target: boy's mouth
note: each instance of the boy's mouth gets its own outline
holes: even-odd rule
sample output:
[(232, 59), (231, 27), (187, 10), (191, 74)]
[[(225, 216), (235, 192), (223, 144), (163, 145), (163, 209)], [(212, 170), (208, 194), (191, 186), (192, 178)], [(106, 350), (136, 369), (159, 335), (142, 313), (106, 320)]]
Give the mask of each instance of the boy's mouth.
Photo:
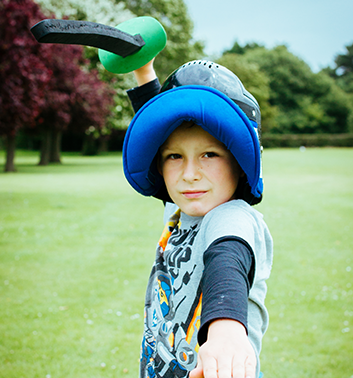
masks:
[(207, 192), (205, 191), (198, 190), (194, 190), (192, 191), (186, 191), (182, 192), (183, 196), (189, 199), (198, 198), (199, 198), (205, 194)]

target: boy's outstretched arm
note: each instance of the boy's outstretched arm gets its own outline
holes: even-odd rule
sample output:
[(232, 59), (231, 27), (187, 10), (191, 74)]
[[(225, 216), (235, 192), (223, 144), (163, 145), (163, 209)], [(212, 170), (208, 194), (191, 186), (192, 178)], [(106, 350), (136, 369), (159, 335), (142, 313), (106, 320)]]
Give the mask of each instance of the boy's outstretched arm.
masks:
[(136, 79), (138, 86), (141, 86), (147, 83), (152, 81), (157, 78), (153, 65), (154, 59), (153, 59), (144, 66), (134, 71), (134, 75)]
[(199, 349), (197, 368), (190, 372), (190, 378), (255, 378), (257, 360), (253, 349), (250, 343), (244, 326), (240, 323), (234, 320), (226, 319), (220, 319), (212, 322), (209, 326), (207, 340)]

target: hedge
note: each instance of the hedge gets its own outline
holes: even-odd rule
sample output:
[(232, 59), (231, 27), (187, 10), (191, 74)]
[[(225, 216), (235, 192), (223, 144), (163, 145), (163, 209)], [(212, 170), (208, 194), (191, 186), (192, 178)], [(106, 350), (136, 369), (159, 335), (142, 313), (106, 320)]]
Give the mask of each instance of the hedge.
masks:
[(262, 145), (266, 148), (291, 147), (299, 147), (303, 146), (308, 147), (353, 147), (353, 133), (341, 134), (278, 134), (262, 133)]
[[(302, 146), (309, 147), (353, 147), (353, 133), (339, 134), (279, 134), (263, 133), (261, 138), (264, 148), (298, 148)], [(40, 141), (39, 137), (30, 137), (26, 135), (18, 136), (17, 148), (28, 149), (39, 149)], [(109, 143), (109, 151), (121, 150), (122, 141), (124, 136), (124, 131), (113, 135)], [(73, 151), (80, 150), (80, 148), (76, 149), (68, 148), (63, 141), (63, 151)], [(0, 136), (0, 151), (6, 149), (2, 139)]]

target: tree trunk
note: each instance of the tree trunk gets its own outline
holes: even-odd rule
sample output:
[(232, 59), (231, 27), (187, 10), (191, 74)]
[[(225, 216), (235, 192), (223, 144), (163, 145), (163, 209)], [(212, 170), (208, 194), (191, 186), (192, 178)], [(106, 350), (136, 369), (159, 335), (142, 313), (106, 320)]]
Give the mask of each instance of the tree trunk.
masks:
[(99, 142), (98, 153), (104, 153), (108, 152), (108, 146), (109, 136), (102, 136), (99, 138)]
[(50, 155), (49, 162), (52, 163), (61, 163), (61, 142), (62, 132), (54, 129), (52, 132)]
[(6, 144), (7, 144), (6, 149), (7, 152), (6, 157), (6, 162), (4, 171), (7, 172), (15, 172), (14, 159), (15, 155), (16, 137), (8, 134)]
[(38, 164), (39, 165), (48, 165), (49, 161), (51, 144), (52, 136), (51, 130), (49, 129), (45, 129), (42, 134), (42, 139), (40, 156), (40, 160)]
[(92, 156), (97, 155), (97, 148), (96, 141), (91, 134), (89, 135), (85, 135), (84, 141), (83, 143), (82, 154), (85, 156)]

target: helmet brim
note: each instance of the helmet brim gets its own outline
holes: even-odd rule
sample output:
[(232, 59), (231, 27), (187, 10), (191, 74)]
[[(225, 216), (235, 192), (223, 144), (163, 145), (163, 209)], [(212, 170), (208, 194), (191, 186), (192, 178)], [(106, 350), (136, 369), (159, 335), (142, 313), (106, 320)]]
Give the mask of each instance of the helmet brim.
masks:
[(218, 90), (209, 87), (189, 85), (175, 88), (159, 94), (144, 105), (135, 115), (128, 129), (124, 140), (123, 153), (123, 165), (125, 175), (128, 181), (135, 190), (145, 196), (156, 196), (161, 199), (168, 200), (168, 198), (160, 198), (167, 195), (164, 189), (164, 181), (158, 170), (156, 158), (160, 147), (167, 139), (172, 132), (185, 121), (191, 121), (200, 126), (206, 131), (224, 144), (236, 159), (247, 177), (251, 192), (256, 198), (260, 198), (263, 190), (261, 175), (261, 157), (260, 146), (255, 123), (248, 118), (239, 106)]

